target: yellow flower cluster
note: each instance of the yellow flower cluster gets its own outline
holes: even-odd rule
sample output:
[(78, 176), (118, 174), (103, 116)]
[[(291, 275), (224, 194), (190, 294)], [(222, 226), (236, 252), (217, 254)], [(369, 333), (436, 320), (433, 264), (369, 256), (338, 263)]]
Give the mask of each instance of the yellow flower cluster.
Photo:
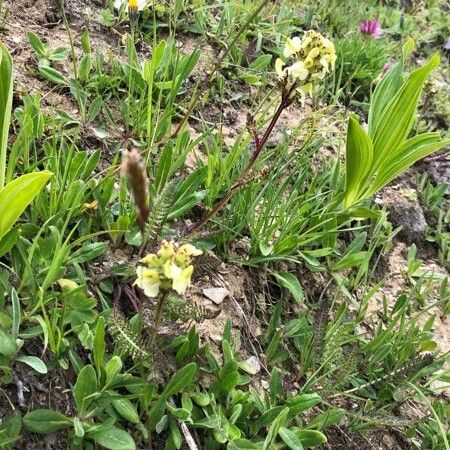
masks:
[(275, 68), (279, 77), (284, 80), (288, 79), (296, 82), (303, 92), (311, 92), (314, 82), (318, 80), (322, 80), (329, 71), (334, 69), (336, 59), (336, 55), (334, 45), (331, 41), (313, 30), (310, 30), (305, 32), (302, 38), (296, 37), (287, 40), (283, 53), (284, 59), (278, 58), (275, 64)]
[(164, 240), (160, 248), (156, 254), (149, 254), (139, 261), (144, 265), (137, 266), (137, 278), (134, 284), (141, 288), (148, 297), (157, 297), (160, 291), (173, 289), (180, 295), (184, 294), (191, 281), (193, 270), (191, 263), (193, 257), (201, 255), (202, 251), (190, 244), (186, 244), (179, 246), (171, 241)]

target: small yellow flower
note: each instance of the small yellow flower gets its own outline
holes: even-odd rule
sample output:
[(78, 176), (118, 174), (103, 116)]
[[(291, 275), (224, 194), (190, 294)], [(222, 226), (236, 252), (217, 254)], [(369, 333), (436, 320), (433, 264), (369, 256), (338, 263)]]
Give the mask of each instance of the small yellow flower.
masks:
[(172, 241), (163, 240), (161, 244), (161, 246), (157, 253), (158, 257), (160, 258), (162, 262), (164, 262), (171, 258), (175, 255), (175, 249)]
[(190, 284), (192, 275), (193, 273), (193, 266), (191, 265), (186, 268), (182, 270), (180, 274), (175, 278), (173, 278), (173, 282), (172, 287), (179, 295), (183, 295)]
[(94, 210), (98, 208), (98, 202), (99, 201), (95, 200), (90, 203), (84, 203), (83, 205), (86, 209), (90, 210)]
[(145, 264), (150, 267), (156, 267), (159, 263), (159, 259), (157, 255), (152, 253), (147, 255), (139, 261), (144, 264)]
[(124, 5), (126, 11), (132, 13), (143, 10), (147, 7), (148, 0), (115, 0), (114, 3), (114, 8), (118, 10), (120, 10)]
[(138, 266), (136, 270), (137, 278), (134, 284), (141, 288), (148, 297), (157, 297), (159, 293), (161, 282), (159, 274), (157, 270), (149, 269), (142, 266)]

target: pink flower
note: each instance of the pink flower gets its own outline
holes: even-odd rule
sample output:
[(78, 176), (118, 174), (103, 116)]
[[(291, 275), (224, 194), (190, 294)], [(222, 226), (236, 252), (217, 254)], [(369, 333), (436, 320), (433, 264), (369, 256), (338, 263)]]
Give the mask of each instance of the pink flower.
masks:
[(382, 31), (380, 23), (375, 18), (369, 21), (365, 21), (361, 22), (360, 27), (360, 31), (361, 33), (369, 35), (371, 37), (376, 39), (380, 37), (382, 33)]

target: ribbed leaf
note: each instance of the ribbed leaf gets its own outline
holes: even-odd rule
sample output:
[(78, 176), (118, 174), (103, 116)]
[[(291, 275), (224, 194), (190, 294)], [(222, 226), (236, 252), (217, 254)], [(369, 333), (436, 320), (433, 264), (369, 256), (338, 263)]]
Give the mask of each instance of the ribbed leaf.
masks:
[(393, 100), (396, 94), (403, 84), (403, 76), (404, 62), (407, 56), (411, 53), (414, 48), (414, 39), (408, 39), (404, 44), (402, 50), (402, 59), (394, 65), (392, 67), (382, 79), (377, 86), (371, 98), (368, 121), (368, 133), (372, 140), (385, 110)]
[(7, 184), (0, 192), (0, 240), (9, 230), (25, 209), (37, 194), (44, 186), (52, 175), (52, 173), (47, 171), (42, 171), (23, 175)]
[(373, 152), (374, 164), (372, 170), (373, 174), (384, 163), (386, 158), (390, 156), (404, 141), (410, 132), (414, 120), (418, 102), (425, 81), (432, 70), (438, 66), (440, 60), (438, 55), (434, 55), (424, 66), (411, 73), (407, 80), (400, 89), (381, 117), (379, 125), (374, 132), (373, 145)]
[(440, 139), (439, 133), (426, 133), (414, 137), (404, 142), (393, 157), (389, 159), (377, 175), (369, 189), (363, 197), (368, 197), (380, 189), (416, 162), (421, 159), (433, 153), (450, 144), (450, 139), (444, 140)]
[(346, 151), (346, 186), (344, 204), (346, 207), (350, 206), (358, 200), (358, 193), (362, 184), (370, 170), (373, 158), (373, 152), (372, 143), (368, 135), (354, 117), (350, 117), (348, 124)]
[(5, 181), (6, 159), (6, 152), (10, 122), (12, 102), (12, 89), (13, 85), (12, 76), (12, 58), (8, 51), (0, 40), (0, 190), (4, 185)]

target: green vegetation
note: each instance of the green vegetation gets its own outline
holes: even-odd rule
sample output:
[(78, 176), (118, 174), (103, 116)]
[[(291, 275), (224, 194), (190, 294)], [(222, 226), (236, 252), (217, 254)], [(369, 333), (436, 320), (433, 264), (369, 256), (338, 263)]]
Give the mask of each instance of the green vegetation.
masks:
[(53, 21), (38, 30), (33, 13), (24, 16), (16, 5), (0, 4), (0, 220), (0, 449), (43, 448), (98, 449), (230, 449), (383, 448), (450, 449), (448, 314), (450, 310), (450, 219), (448, 173), (434, 169), (448, 165), (447, 102), (440, 89), (448, 89), (448, 55), (443, 48), (449, 17), (444, 1), (407, 2), (293, 1), (204, 0), (171, 2), (107, 1), (100, 9), (93, 1), (88, 8), (44, 0)]

